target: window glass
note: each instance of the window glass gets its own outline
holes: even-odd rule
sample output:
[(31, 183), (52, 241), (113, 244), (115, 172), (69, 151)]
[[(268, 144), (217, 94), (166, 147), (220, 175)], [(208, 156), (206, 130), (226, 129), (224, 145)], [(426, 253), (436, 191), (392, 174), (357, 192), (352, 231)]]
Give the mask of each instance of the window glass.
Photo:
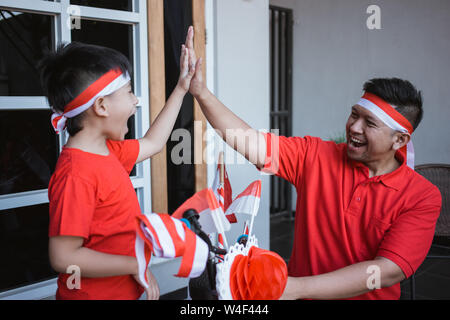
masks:
[(80, 29), (73, 29), (71, 32), (72, 41), (75, 41), (90, 44), (102, 46), (114, 49), (125, 55), (133, 67), (133, 29), (131, 25), (98, 21), (88, 20), (81, 19)]
[(2, 257), (0, 265), (0, 291), (5, 291), (16, 287), (30, 284), (56, 277), (56, 272), (51, 269), (48, 256), (48, 238), (49, 208), (47, 204), (28, 207), (18, 208), (0, 211), (0, 252), (2, 252)]
[(132, 11), (132, 0), (113, 0), (115, 1), (107, 0), (72, 0), (69, 2), (73, 5), (79, 5), (93, 7), (111, 9), (130, 11)]
[(52, 31), (52, 18), (49, 16), (29, 13), (13, 12), (8, 10), (0, 9), (0, 96), (41, 96), (43, 95), (39, 79), (39, 75), (37, 69), (37, 62), (42, 58), (43, 53), (53, 48)]
[(51, 174), (54, 170), (56, 163), (59, 149), (58, 138), (50, 124), (51, 110), (18, 110), (16, 111), (0, 111), (0, 194), (8, 194), (47, 188)]

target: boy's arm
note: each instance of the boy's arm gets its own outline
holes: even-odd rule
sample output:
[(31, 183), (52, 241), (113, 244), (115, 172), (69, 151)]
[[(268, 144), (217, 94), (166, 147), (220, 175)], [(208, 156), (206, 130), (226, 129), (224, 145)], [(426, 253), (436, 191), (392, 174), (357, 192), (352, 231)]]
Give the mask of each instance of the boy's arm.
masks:
[(83, 247), (83, 243), (84, 239), (82, 237), (64, 236), (56, 236), (49, 239), (49, 256), (51, 265), (54, 270), (60, 273), (67, 273), (67, 268), (72, 265), (76, 265), (80, 268), (81, 276), (90, 278), (138, 274), (138, 268), (137, 259), (131, 256), (107, 254)]
[[(139, 279), (137, 258), (131, 256), (107, 254), (83, 247), (84, 239), (81, 237), (65, 236), (50, 237), (49, 244), (49, 257), (52, 268), (59, 273), (67, 273), (68, 267), (74, 265), (78, 267), (80, 271), (80, 276), (88, 278), (94, 278), (128, 275), (133, 275), (136, 281), (142, 286)], [(147, 270), (147, 277), (149, 281), (146, 291), (148, 300), (158, 300), (160, 294), (159, 287), (155, 278), (148, 268)]]
[(146, 133), (143, 138), (139, 139), (139, 154), (136, 163), (143, 161), (160, 152), (164, 147), (171, 133), (181, 107), (186, 91), (185, 91), (177, 85), (167, 101), (165, 106), (151, 125), (149, 130)]
[[(171, 133), (181, 107), (185, 95), (189, 89), (190, 82), (193, 76), (195, 69), (189, 60), (189, 51), (187, 47), (183, 45), (181, 50), (180, 67), (180, 76), (177, 85), (167, 101), (165, 106), (151, 125), (149, 129), (143, 138), (139, 139), (140, 149), (136, 163), (143, 161), (160, 152), (164, 147)], [(192, 32), (188, 33), (188, 37), (192, 36)]]

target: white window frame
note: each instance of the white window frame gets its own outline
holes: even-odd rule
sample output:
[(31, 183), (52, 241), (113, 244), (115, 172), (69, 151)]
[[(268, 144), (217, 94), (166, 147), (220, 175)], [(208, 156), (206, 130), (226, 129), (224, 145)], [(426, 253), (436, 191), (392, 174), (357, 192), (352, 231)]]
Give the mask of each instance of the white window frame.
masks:
[[(146, 0), (133, 0), (133, 11), (126, 11), (79, 6), (81, 19), (93, 20), (126, 24), (133, 26), (133, 64), (135, 93), (139, 100), (139, 105), (135, 117), (135, 136), (138, 138), (143, 136), (150, 126), (150, 119), (148, 82), (147, 5)], [(33, 13), (53, 16), (53, 40), (57, 47), (62, 42), (71, 42), (71, 31), (66, 22), (70, 19), (69, 13), (70, 0), (58, 0), (54, 2), (42, 0), (1, 0), (0, 9), (7, 9), (12, 11)], [(54, 296), (56, 289), (56, 278), (21, 287), (12, 290), (0, 292), (0, 299), (45, 299)], [(136, 175), (130, 178), (137, 193), (142, 212), (151, 212), (151, 194), (150, 159), (136, 165)], [(15, 208), (49, 203), (47, 189), (43, 189), (0, 196), (0, 211)], [(49, 110), (50, 108), (45, 97), (40, 96), (34, 97), (0, 96), (0, 111), (17, 110)], [(67, 134), (63, 133), (59, 137), (60, 152), (67, 139)]]

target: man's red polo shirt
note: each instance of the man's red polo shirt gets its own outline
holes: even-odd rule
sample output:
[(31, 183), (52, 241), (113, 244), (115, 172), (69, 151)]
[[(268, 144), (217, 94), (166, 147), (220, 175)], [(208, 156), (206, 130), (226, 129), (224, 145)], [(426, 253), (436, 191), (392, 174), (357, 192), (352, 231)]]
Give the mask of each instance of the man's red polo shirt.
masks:
[[(397, 170), (387, 174), (370, 178), (368, 168), (361, 163), (352, 160), (347, 157), (347, 144), (337, 144), (312, 137), (293, 137), (289, 138), (266, 134), (267, 154), (266, 163), (262, 171), (275, 174), (289, 181), (296, 187), (297, 197), (294, 244), (288, 268), (290, 276), (296, 277), (323, 274), (359, 262), (371, 260), (378, 256), (382, 256), (396, 263), (407, 277), (411, 276), (423, 261), (427, 254), (433, 238), (436, 221), (439, 215), (441, 206), (441, 196), (437, 187), (408, 167), (400, 153), (395, 156), (403, 163)], [(379, 289), (357, 297), (355, 299), (400, 299), (400, 283), (388, 288)]]

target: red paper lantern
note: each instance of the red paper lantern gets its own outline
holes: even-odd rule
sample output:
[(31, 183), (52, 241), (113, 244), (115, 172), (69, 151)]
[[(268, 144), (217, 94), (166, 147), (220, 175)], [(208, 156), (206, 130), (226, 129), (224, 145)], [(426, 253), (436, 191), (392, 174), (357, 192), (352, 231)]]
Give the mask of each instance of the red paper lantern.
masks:
[(231, 294), (234, 300), (275, 300), (280, 298), (285, 288), (287, 281), (287, 267), (285, 262), (279, 255), (274, 252), (253, 246), (250, 249), (247, 256), (241, 255), (237, 255), (234, 260), (230, 272), (230, 286)]

